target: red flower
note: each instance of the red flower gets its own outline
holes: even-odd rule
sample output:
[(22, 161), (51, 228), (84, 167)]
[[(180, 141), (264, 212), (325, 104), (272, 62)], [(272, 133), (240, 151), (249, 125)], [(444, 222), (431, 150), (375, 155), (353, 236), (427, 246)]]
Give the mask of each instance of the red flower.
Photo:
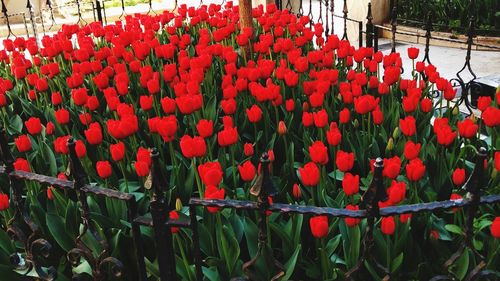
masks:
[(13, 163), (14, 169), (20, 171), (31, 172), (30, 166), (28, 161), (26, 159), (22, 158), (17, 158), (15, 162)]
[(68, 140), (70, 136), (61, 136), (63, 137), (58, 137), (54, 142), (54, 148), (56, 153), (65, 154), (66, 154), (69, 152), (67, 144)]
[(77, 140), (75, 146), (75, 151), (78, 158), (83, 158), (86, 154), (86, 148), (84, 142), (81, 140)]
[(244, 146), (244, 153), (246, 157), (252, 156), (254, 153), (254, 149), (252, 144), (250, 143), (245, 143)]
[(236, 111), (236, 106), (237, 104), (235, 99), (228, 99), (226, 100), (222, 100), (221, 103), (221, 107), (226, 115), (231, 115), (235, 113)]
[(408, 116), (404, 119), (400, 119), (400, 124), (401, 130), (405, 136), (409, 137), (414, 135), (416, 131), (416, 121), (414, 117), (412, 116)]
[(493, 107), (490, 106), (483, 111), (482, 115), (482, 119), (485, 125), (489, 127), (494, 127), (500, 125), (500, 109)]
[[(205, 190), (204, 195), (205, 199), (224, 199), (225, 195), (225, 191), (224, 188), (218, 189), (216, 186), (212, 185), (208, 185)], [(207, 207), (208, 211), (211, 213), (215, 213), (219, 211), (219, 208), (215, 207)]]
[(329, 228), (328, 223), (328, 217), (324, 215), (319, 216), (311, 217), (309, 221), (312, 235), (316, 238), (321, 238), (325, 237), (328, 233)]
[(345, 108), (341, 110), (339, 114), (339, 123), (341, 124), (345, 124), (349, 122), (350, 120), (350, 113), (349, 109)]
[(419, 49), (414, 47), (410, 47), (410, 49), (409, 47), (407, 51), (408, 53), (408, 57), (413, 60), (417, 58), (419, 54)]
[(176, 104), (175, 100), (169, 97), (165, 97), (160, 100), (160, 101), (162, 108), (162, 109), (166, 114), (170, 114), (174, 113), (176, 108)]
[(246, 109), (246, 111), (248, 119), (251, 123), (255, 123), (261, 120), (262, 116), (262, 110), (258, 106), (254, 104), (250, 109)]
[(405, 182), (398, 182), (394, 180), (393, 179), (391, 186), (387, 189), (387, 193), (389, 201), (391, 204), (395, 205), (399, 203), (405, 199), (406, 193), (406, 186)]
[(304, 127), (308, 127), (313, 125), (314, 124), (314, 120), (313, 113), (308, 112), (304, 111), (302, 115), (302, 122), (304, 126)]
[(178, 128), (177, 124), (177, 120), (175, 116), (176, 115), (169, 115), (171, 116), (164, 117), (159, 120), (157, 128), (158, 132), (162, 137), (165, 142), (167, 142), (173, 139)]
[(401, 167), (401, 160), (398, 156), (394, 156), (394, 157), (386, 159), (384, 159), (384, 161), (383, 176), (387, 177), (391, 179), (395, 179), (399, 174)]
[[(343, 220), (345, 220), (345, 224), (349, 227), (353, 227), (359, 224), (361, 220), (362, 219), (355, 218), (351, 218), (347, 217)], [(359, 206), (355, 205), (347, 204), (349, 205), (346, 205), (345, 209), (350, 210), (359, 210)]]
[(51, 186), (50, 185), (47, 189), (47, 198), (48, 200), (52, 200), (54, 199), (53, 190), (54, 188)]
[(7, 194), (1, 193), (0, 194), (0, 211), (4, 211), (8, 209), (9, 207), (9, 196)]
[(203, 96), (200, 94), (188, 94), (176, 98), (175, 100), (180, 112), (183, 114), (190, 114), (197, 110), (201, 109), (203, 102)]
[(447, 125), (445, 126), (434, 127), (435, 132), (437, 136), (437, 140), (438, 144), (445, 146), (449, 146), (455, 139), (457, 135), (457, 132), (452, 130), (450, 126)]
[(293, 186), (292, 191), (292, 195), (293, 195), (296, 200), (297, 198), (297, 200), (301, 198), (302, 194), (300, 186), (296, 183)]
[(96, 166), (96, 170), (100, 178), (105, 179), (111, 176), (112, 172), (112, 168), (109, 162), (107, 161), (97, 161)]
[(295, 106), (295, 101), (292, 99), (287, 99), (285, 103), (285, 107), (288, 112), (292, 112), (294, 110)]
[(347, 196), (350, 196), (355, 194), (359, 192), (359, 175), (353, 175), (350, 173), (345, 173), (344, 176), (342, 183), (342, 187), (344, 192)]
[(149, 175), (150, 171), (150, 167), (147, 162), (143, 161), (137, 161), (134, 163), (134, 167), (138, 176), (141, 177), (145, 177)]
[[(450, 196), (450, 200), (458, 200), (462, 199), (462, 196), (456, 193), (452, 193)], [(461, 208), (452, 208), (452, 212), (454, 213), (458, 212)]]
[(481, 96), (478, 98), (477, 105), (478, 109), (482, 112), (483, 112), (490, 106), (492, 101), (491, 97), (487, 96)]
[(62, 102), (62, 97), (60, 93), (61, 92), (53, 92), (51, 95), (51, 101), (54, 106), (60, 105)]
[(423, 98), (420, 104), (420, 108), (422, 112), (427, 113), (431, 111), (432, 109), (432, 101), (428, 98)]
[(378, 104), (379, 100), (380, 99), (374, 99), (376, 98), (371, 95), (364, 95), (354, 99), (354, 103), (355, 109), (358, 114), (365, 114), (370, 112), (374, 110)]
[(408, 214), (401, 214), (399, 217), (400, 222), (404, 224), (405, 224), (409, 221), (408, 220), (412, 218), (412, 214), (410, 213)]
[(52, 135), (54, 133), (55, 127), (53, 123), (52, 122), (48, 122), (46, 125), (46, 135)]
[(223, 175), (222, 168), (219, 162), (207, 162), (207, 163), (199, 165), (198, 168), (198, 172), (203, 183), (207, 186), (218, 186), (222, 180)]
[(63, 108), (61, 108), (56, 111), (55, 112), (56, 121), (61, 125), (68, 124), (70, 119), (70, 116), (69, 111)]
[(88, 97), (87, 89), (85, 88), (79, 88), (77, 89), (73, 89), (72, 92), (72, 96), (74, 104), (78, 106), (82, 106), (86, 104)]
[(94, 122), (89, 125), (89, 129), (85, 130), (84, 133), (88, 142), (92, 145), (97, 145), (101, 144), (103, 137), (101, 128), (99, 124), (100, 123)]
[(410, 160), (408, 164), (406, 166), (406, 170), (407, 178), (411, 181), (416, 181), (420, 180), (423, 176), (425, 172), (426, 168), (425, 166), (419, 158), (415, 158), (417, 159)]
[(248, 160), (244, 162), (243, 165), (238, 165), (238, 169), (241, 177), (243, 181), (248, 182), (253, 180), (255, 176), (256, 172), (256, 169), (252, 162)]
[(29, 134), (34, 135), (32, 136), (40, 134), (42, 130), (42, 127), (40, 119), (35, 117), (31, 117), (26, 121), (24, 123), (29, 133)]
[(490, 231), (492, 236), (497, 239), (499, 239), (500, 237), (500, 217), (496, 217), (493, 221), (490, 227)]
[(436, 240), (440, 239), (439, 238), (439, 233), (435, 230), (431, 230), (429, 235), (431, 239)]
[(404, 151), (404, 156), (407, 160), (411, 160), (417, 158), (419, 154), (421, 146), (421, 144), (420, 143), (416, 144), (412, 141), (410, 140), (405, 144)]
[(307, 186), (315, 186), (319, 183), (320, 175), (320, 171), (316, 164), (314, 162), (310, 162), (306, 164), (305, 163), (304, 167), (299, 167), (299, 169), (298, 170), (303, 184)]
[(182, 153), (186, 158), (203, 157), (206, 153), (206, 145), (205, 140), (201, 137), (198, 136), (192, 137), (188, 135), (184, 135), (180, 140), (180, 145)]
[(471, 119), (468, 118), (461, 122), (459, 120), (457, 123), (458, 129), (460, 136), (464, 137), (465, 138), (473, 138), (476, 134), (478, 130), (478, 125), (474, 123)]
[(21, 152), (21, 153), (30, 151), (32, 148), (31, 142), (28, 136), (26, 135), (21, 135), (15, 139), (15, 144), (19, 152)]
[(325, 109), (323, 109), (321, 110), (313, 113), (313, 117), (314, 123), (317, 128), (321, 128), (325, 127), (328, 123), (328, 115)]
[(141, 95), (139, 99), (141, 109), (145, 111), (152, 109), (153, 103), (153, 96)]
[(238, 140), (238, 132), (236, 127), (231, 127), (233, 128), (225, 128), (217, 134), (219, 146), (224, 147), (226, 147), (236, 143)]
[(116, 144), (110, 144), (110, 153), (113, 160), (114, 161), (120, 161), (124, 158), (125, 154), (125, 145), (123, 142), (119, 142)]
[(320, 141), (315, 141), (309, 148), (309, 153), (312, 161), (318, 164), (323, 165), (327, 164), (328, 162), (328, 151), (325, 145)]
[(98, 109), (100, 104), (99, 105), (99, 101), (97, 97), (98, 96), (90, 96), (87, 100), (87, 102), (85, 106), (91, 111), (97, 110)]
[(213, 133), (213, 122), (212, 120), (208, 120), (203, 119), (199, 120), (197, 125), (196, 127), (198, 132), (201, 137), (205, 138), (210, 137)]
[(395, 230), (395, 222), (393, 217), (392, 216), (390, 217), (383, 217), (381, 221), (381, 229), (382, 233), (386, 235), (390, 235), (394, 234)]
[(346, 172), (352, 169), (354, 164), (354, 153), (345, 152), (341, 150), (340, 149), (337, 153), (336, 158), (336, 165), (339, 170), (343, 172)]
[(383, 123), (384, 117), (383, 113), (378, 106), (376, 109), (372, 111), (373, 121), (375, 125), (379, 125)]
[(460, 168), (456, 168), (453, 173), (452, 175), (452, 179), (453, 183), (457, 186), (460, 186), (465, 183), (465, 179), (466, 175), (465, 169)]
[(141, 161), (147, 163), (148, 166), (151, 166), (152, 162), (151, 154), (149, 150), (149, 149), (143, 147), (139, 147), (137, 152), (136, 159), (138, 162)]
[(337, 126), (337, 123), (333, 122), (330, 125), (330, 127), (329, 131), (326, 132), (327, 141), (329, 145), (336, 146), (341, 142), (342, 135), (340, 131)]

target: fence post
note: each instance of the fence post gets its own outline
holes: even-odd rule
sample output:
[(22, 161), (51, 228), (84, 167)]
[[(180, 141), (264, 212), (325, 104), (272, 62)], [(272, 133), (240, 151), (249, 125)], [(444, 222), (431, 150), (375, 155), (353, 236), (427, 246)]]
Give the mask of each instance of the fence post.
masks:
[(201, 261), (202, 263), (201, 257), (199, 241), (199, 235), (198, 231), (196, 206), (190, 204), (189, 209), (190, 219), (190, 223), (193, 234), (192, 240), (193, 238), (194, 256), (195, 268), (196, 276), (196, 280), (202, 280), (203, 278), (202, 274)]
[(29, 12), (30, 20), (34, 34), (34, 36), (36, 39), (36, 41), (38, 41), (38, 37), (36, 23), (34, 19), (32, 6), (30, 2), (30, 0), (27, 0), (26, 8), (30, 11)]
[(136, 251), (137, 262), (137, 266), (139, 278), (140, 281), (147, 281), (147, 275), (145, 263), (144, 258), (145, 258), (144, 253), (140, 228), (139, 224), (134, 221), (137, 216), (137, 203), (135, 197), (128, 202), (128, 215), (132, 225), (132, 234)]
[(366, 28), (366, 44), (365, 44), (367, 48), (373, 47), (373, 44), (374, 28), (372, 20), (373, 20), (371, 2), (369, 2), (368, 5), (368, 13), (366, 19), (367, 19)]
[(249, 27), (253, 27), (252, 8), (252, 0), (239, 0), (239, 9), (240, 19), (241, 29)]
[(392, 48), (391, 49), (391, 53), (397, 52), (396, 51), (396, 42), (397, 24), (397, 9), (398, 7), (397, 2), (396, 2), (392, 10), (391, 17), (391, 29), (392, 35), (391, 44)]
[(160, 274), (160, 280), (163, 281), (177, 280), (176, 273), (175, 259), (172, 242), (172, 234), (169, 227), (166, 224), (168, 217), (168, 210), (165, 198), (163, 185), (165, 182), (163, 179), (159, 161), (159, 151), (154, 147), (151, 152), (151, 155), (153, 162), (151, 169), (152, 184), (153, 192), (153, 197), (150, 204), (156, 245), (157, 245), (157, 251), (158, 263)]
[[(256, 181), (256, 184), (251, 188), (250, 193), (258, 198), (259, 216), (259, 221), (258, 226), (259, 230), (258, 241), (258, 247), (256, 255), (249, 261), (243, 264), (243, 270), (250, 279), (251, 280), (261, 280), (250, 271), (250, 267), (255, 264), (260, 256), (264, 256), (268, 262), (272, 260), (274, 266), (280, 271), (270, 280), (278, 280), (285, 275), (285, 269), (283, 265), (272, 256), (272, 249), (268, 249), (267, 224), (267, 211), (269, 207), (269, 197), (273, 198), (278, 192), (271, 179), (270, 174), (270, 161), (268, 153), (266, 152), (262, 154), (260, 159), (261, 167), (259, 177)], [(269, 252), (271, 256), (267, 256)]]
[(432, 21), (432, 11), (429, 11), (427, 15), (425, 27), (426, 32), (425, 34), (426, 40), (424, 57), (422, 61), (426, 61), (430, 64), (431, 63), (429, 57), (430, 42), (431, 36), (431, 31), (433, 30)]
[(96, 0), (95, 3), (96, 10), (98, 21), (102, 23), (103, 22), (102, 13), (102, 9), (100, 0)]
[(347, 21), (348, 13), (347, 0), (344, 0), (343, 9), (343, 14), (344, 14), (343, 18), (344, 22), (344, 33), (342, 39), (344, 40), (348, 40), (347, 31)]
[[(345, 274), (346, 280), (353, 280), (353, 275), (361, 269), (363, 262), (371, 257), (372, 251), (374, 244), (373, 230), (376, 219), (380, 217), (379, 208), (379, 202), (385, 200), (386, 196), (384, 189), (382, 172), (383, 170), (383, 160), (379, 156), (374, 163), (374, 177), (369, 187), (362, 197), (362, 202), (368, 214), (367, 219), (367, 224), (364, 237), (362, 242), (363, 246), (363, 252), (357, 264)], [(375, 262), (378, 267), (382, 267), (377, 263)]]

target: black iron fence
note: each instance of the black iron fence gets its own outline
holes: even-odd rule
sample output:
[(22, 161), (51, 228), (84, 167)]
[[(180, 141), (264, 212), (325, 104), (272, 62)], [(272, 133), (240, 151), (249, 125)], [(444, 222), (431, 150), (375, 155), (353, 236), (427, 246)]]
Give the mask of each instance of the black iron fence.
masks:
[[(267, 261), (271, 260), (275, 275), (272, 280), (277, 280), (286, 273), (284, 266), (267, 249), (267, 225), (266, 218), (268, 211), (287, 215), (324, 215), (334, 218), (347, 218), (368, 219), (362, 243), (362, 254), (356, 265), (345, 274), (347, 280), (355, 280), (365, 261), (369, 259), (386, 278), (390, 278), (391, 274), (389, 270), (377, 262), (373, 257), (374, 237), (373, 229), (376, 221), (382, 217), (405, 214), (437, 211), (465, 207), (467, 212), (464, 240), (460, 247), (443, 265), (443, 275), (434, 276), (431, 280), (455, 280), (446, 271), (462, 254), (466, 249), (470, 250), (480, 262), (470, 271), (465, 280), (477, 280), (481, 278), (500, 278), (500, 272), (485, 269), (484, 257), (475, 249), (472, 243), (474, 219), (480, 205), (500, 203), (500, 195), (480, 196), (489, 179), (483, 164), (488, 154), (486, 148), (480, 148), (477, 153), (475, 168), (462, 188), (467, 191), (467, 197), (462, 199), (380, 208), (378, 203), (385, 200), (382, 172), (384, 163), (379, 157), (374, 164), (374, 176), (371, 184), (362, 197), (363, 210), (350, 210), (334, 208), (274, 203), (270, 204), (268, 198), (278, 194), (269, 174), (269, 157), (265, 152), (260, 159), (262, 167), (262, 180), (259, 185), (254, 187), (258, 201), (221, 200), (192, 198), (189, 203), (189, 220), (172, 220), (168, 218), (169, 207), (164, 196), (167, 189), (164, 173), (159, 164), (159, 153), (154, 148), (151, 153), (153, 161), (151, 186), (153, 191), (149, 214), (145, 216), (138, 216), (135, 196), (131, 194), (86, 184), (87, 176), (76, 154), (74, 139), (68, 141), (70, 164), (69, 174), (74, 179), (70, 181), (13, 169), (14, 160), (9, 148), (5, 130), (0, 132), (0, 152), (4, 167), (0, 167), (0, 174), (7, 175), (11, 191), (15, 213), (7, 224), (8, 232), (12, 239), (21, 243), (24, 253), (14, 253), (11, 257), (12, 264), (18, 269), (35, 270), (41, 280), (56, 280), (56, 268), (44, 266), (43, 260), (50, 256), (52, 246), (43, 236), (40, 228), (28, 214), (25, 199), (24, 181), (32, 181), (64, 190), (78, 202), (83, 228), (76, 238), (75, 247), (67, 252), (67, 260), (75, 268), (85, 260), (92, 267), (92, 280), (109, 280), (110, 276), (117, 278), (124, 277), (124, 266), (122, 262), (111, 255), (107, 241), (92, 224), (87, 196), (103, 197), (125, 202), (127, 206), (127, 221), (131, 226), (131, 235), (133, 239), (133, 254), (138, 276), (125, 276), (126, 280), (147, 280), (143, 238), (139, 226), (153, 227), (160, 281), (178, 280), (171, 229), (173, 227), (189, 228), (192, 232), (193, 250), (196, 280), (203, 280), (202, 266), (204, 262), (200, 249), (200, 236), (198, 229), (197, 207), (213, 207), (255, 211), (259, 213), (258, 236), (258, 249), (256, 255), (242, 266), (246, 276), (235, 280), (260, 280), (257, 274), (252, 271), (252, 267), (260, 256), (267, 255)], [(101, 245), (102, 251), (96, 254), (80, 240), (88, 233)], [(81, 276), (74, 274), (75, 280), (86, 280)]]

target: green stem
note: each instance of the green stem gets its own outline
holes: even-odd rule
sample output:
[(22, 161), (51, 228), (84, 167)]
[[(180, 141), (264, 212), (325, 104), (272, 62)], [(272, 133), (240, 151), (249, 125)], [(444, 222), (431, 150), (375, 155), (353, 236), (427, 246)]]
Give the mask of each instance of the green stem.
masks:
[(183, 263), (184, 266), (189, 278), (189, 280), (195, 280), (192, 275), (192, 271), (190, 269), (189, 263), (187, 258), (182, 244), (179, 237), (175, 232), (173, 235), (174, 240), (176, 240), (178, 246), (180, 251)]

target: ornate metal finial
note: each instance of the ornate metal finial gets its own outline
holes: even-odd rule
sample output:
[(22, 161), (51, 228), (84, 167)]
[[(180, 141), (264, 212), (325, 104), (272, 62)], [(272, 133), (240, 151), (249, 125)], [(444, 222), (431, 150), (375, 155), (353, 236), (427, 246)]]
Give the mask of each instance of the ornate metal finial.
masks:
[(373, 25), (372, 6), (370, 1), (368, 4), (368, 11), (366, 19), (367, 19), (366, 28), (366, 46), (369, 47), (373, 47), (374, 25), (373, 27)]
[(391, 45), (392, 43), (391, 53), (397, 52), (396, 51), (396, 42), (397, 24), (397, 6), (398, 8), (397, 1), (393, 8), (391, 14), (391, 28), (392, 36)]

